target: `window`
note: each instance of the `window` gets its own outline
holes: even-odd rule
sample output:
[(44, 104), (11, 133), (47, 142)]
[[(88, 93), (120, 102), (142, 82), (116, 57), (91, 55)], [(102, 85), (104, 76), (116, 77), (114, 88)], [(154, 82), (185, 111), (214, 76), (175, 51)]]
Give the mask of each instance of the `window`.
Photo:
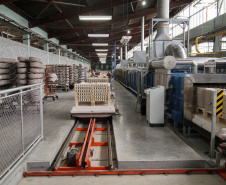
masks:
[(226, 36), (225, 36), (221, 38), (221, 49), (222, 51), (226, 51)]

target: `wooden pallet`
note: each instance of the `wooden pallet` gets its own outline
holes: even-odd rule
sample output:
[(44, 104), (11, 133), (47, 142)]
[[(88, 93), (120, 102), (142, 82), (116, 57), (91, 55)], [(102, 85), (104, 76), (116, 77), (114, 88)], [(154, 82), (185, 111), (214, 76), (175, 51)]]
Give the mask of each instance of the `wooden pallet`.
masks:
[[(196, 107), (196, 114), (202, 114), (203, 116), (203, 118), (211, 118), (212, 116), (212, 111), (208, 111), (204, 108)], [(226, 122), (226, 118), (222, 116), (220, 117), (216, 117), (217, 122)]]
[(107, 78), (87, 78), (87, 83), (109, 83), (109, 79)]

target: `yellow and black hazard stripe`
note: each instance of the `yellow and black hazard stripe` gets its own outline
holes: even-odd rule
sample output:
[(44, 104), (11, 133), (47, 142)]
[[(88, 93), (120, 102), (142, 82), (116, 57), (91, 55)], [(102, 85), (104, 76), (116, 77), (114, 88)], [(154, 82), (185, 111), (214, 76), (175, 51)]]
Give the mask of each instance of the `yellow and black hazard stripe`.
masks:
[(217, 97), (217, 107), (216, 114), (218, 117), (222, 116), (223, 110), (223, 90), (218, 90)]

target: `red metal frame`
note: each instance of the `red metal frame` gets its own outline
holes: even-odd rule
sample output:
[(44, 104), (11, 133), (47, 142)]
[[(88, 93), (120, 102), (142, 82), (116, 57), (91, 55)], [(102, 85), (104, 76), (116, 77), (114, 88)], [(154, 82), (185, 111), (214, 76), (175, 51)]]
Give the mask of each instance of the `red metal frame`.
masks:
[[(90, 146), (108, 146), (108, 142), (94, 142), (90, 144), (92, 145)], [(83, 146), (84, 143), (70, 143), (69, 146), (75, 145), (78, 146)]]
[[(77, 128), (76, 131), (87, 131), (89, 129), (87, 128)], [(107, 131), (107, 128), (96, 128), (95, 131)]]
[(143, 175), (148, 174), (165, 174), (163, 175), (172, 174), (193, 174), (214, 173), (218, 173), (225, 181), (226, 179), (226, 169), (224, 168), (196, 168), (176, 169), (132, 169), (112, 170), (86, 170), (70, 171), (66, 169), (68, 168), (63, 168), (67, 171), (60, 170), (62, 171), (44, 171), (26, 172), (24, 173), (24, 177), (35, 176), (75, 176), (80, 175), (78, 176), (93, 175), (97, 176), (102, 175), (120, 175), (118, 176), (127, 175), (132, 175), (139, 174), (143, 176)]
[[(118, 176), (127, 175), (133, 175), (138, 174), (142, 175), (149, 174), (165, 174), (163, 175), (172, 174), (202, 174), (206, 173), (210, 174), (215, 173), (219, 174), (226, 181), (226, 168), (185, 168), (163, 169), (129, 169), (113, 170), (106, 166), (92, 167), (91, 168), (89, 158), (91, 146), (108, 146), (108, 142), (94, 142), (93, 135), (93, 131), (98, 130), (104, 131), (108, 128), (96, 128), (96, 119), (90, 119), (88, 128), (79, 128), (75, 131), (87, 131), (86, 136), (84, 139), (84, 143), (70, 143), (69, 146), (72, 147), (79, 146), (83, 146), (80, 152), (76, 158), (78, 161), (77, 167), (68, 167), (66, 161), (63, 167), (59, 167), (56, 171), (32, 171), (24, 173), (24, 177), (35, 176), (78, 176), (93, 175), (97, 176), (102, 175), (120, 175)], [(82, 159), (86, 164), (84, 169), (82, 165)], [(85, 155), (85, 160), (83, 159)], [(86, 146), (86, 151), (85, 149)]]
[(50, 93), (48, 89), (49, 84), (48, 77), (48, 66), (49, 68), (49, 73), (52, 73), (52, 65), (46, 65), (46, 74), (45, 81), (46, 79), (45, 89), (46, 93), (45, 91), (45, 97), (48, 98), (48, 97), (53, 98), (57, 97), (57, 95), (54, 91), (53, 93), (53, 87), (52, 89), (53, 84), (54, 83), (50, 82)]
[[(86, 164), (85, 167), (90, 167), (91, 164), (90, 163), (89, 159), (91, 144), (94, 142), (93, 133), (96, 126), (96, 119), (94, 118), (95, 119), (90, 119), (90, 121), (89, 125), (87, 129), (86, 138), (85, 136), (84, 142), (82, 146), (82, 148), (79, 154), (79, 157), (77, 162), (77, 166), (81, 167), (82, 165), (83, 156), (85, 156), (85, 159), (84, 160)], [(74, 143), (70, 143), (73, 145), (74, 145)], [(89, 142), (88, 143), (88, 144), (85, 143)], [(87, 149), (85, 148), (87, 147)], [(86, 149), (86, 152), (85, 150)]]

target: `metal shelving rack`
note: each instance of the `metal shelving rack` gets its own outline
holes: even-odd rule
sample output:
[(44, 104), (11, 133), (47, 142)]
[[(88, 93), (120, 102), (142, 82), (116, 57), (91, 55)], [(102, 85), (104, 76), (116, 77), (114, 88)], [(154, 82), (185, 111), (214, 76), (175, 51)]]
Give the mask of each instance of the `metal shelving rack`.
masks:
[(46, 65), (46, 69), (45, 74), (46, 72), (45, 81), (46, 81), (45, 88), (45, 98), (52, 98), (54, 102), (55, 99), (58, 99), (58, 96), (55, 92), (53, 88), (53, 82), (50, 82), (48, 79), (48, 74), (52, 73), (52, 65)]

